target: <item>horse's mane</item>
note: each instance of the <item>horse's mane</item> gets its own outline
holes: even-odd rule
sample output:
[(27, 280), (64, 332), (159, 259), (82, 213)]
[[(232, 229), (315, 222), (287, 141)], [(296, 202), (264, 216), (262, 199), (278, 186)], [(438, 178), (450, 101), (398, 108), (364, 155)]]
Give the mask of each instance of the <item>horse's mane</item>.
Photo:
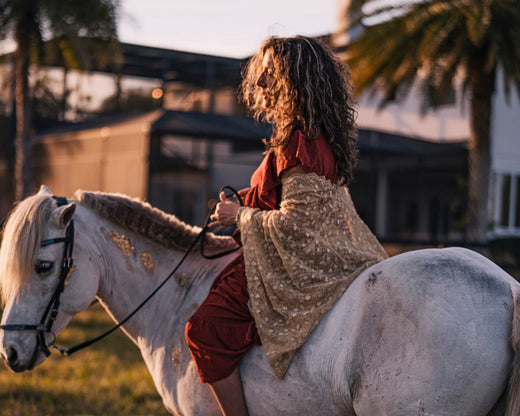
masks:
[[(52, 211), (51, 207), (56, 204), (49, 193), (38, 193), (27, 198), (17, 204), (10, 214), (3, 231), (2, 242), (0, 249), (0, 263), (3, 268), (0, 274), (0, 292), (3, 305), (8, 300), (11, 294), (17, 292), (28, 276), (32, 273), (43, 235), (45, 225)], [(151, 206), (147, 203), (119, 194), (110, 194), (94, 192), (77, 191), (76, 194), (81, 204), (89, 208), (98, 214), (112, 221), (168, 248), (182, 250), (189, 247), (202, 228), (188, 225), (177, 218)], [(221, 252), (236, 246), (233, 238), (224, 236), (217, 236), (209, 232), (204, 240), (209, 253)]]
[[(201, 227), (191, 226), (180, 220), (175, 216), (164, 212), (138, 199), (134, 199), (122, 194), (115, 194), (95, 192), (88, 192), (80, 190), (75, 194), (81, 204), (87, 207), (99, 215), (152, 240), (167, 248), (183, 250), (190, 246), (201, 231)], [(223, 251), (235, 247), (234, 239), (227, 236), (217, 236), (209, 232), (204, 242), (209, 251)]]
[(30, 274), (34, 266), (41, 241), (43, 237), (43, 229), (52, 205), (54, 201), (49, 194), (38, 193), (18, 203), (10, 214), (3, 231), (2, 244), (0, 250), (0, 263), (3, 268), (0, 274), (0, 288), (3, 305), (13, 292), (17, 291), (21, 285)]

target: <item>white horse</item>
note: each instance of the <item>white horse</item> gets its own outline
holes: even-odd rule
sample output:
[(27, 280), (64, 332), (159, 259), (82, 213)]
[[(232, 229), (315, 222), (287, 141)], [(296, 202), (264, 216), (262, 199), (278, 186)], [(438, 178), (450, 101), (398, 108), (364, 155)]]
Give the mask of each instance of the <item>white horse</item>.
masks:
[[(450, 248), (415, 251), (393, 257), (369, 268), (360, 275), (325, 317), (296, 355), (284, 379), (275, 379), (261, 346), (252, 348), (241, 362), (240, 369), (247, 405), (251, 415), (396, 415), (520, 415), (519, 394), (519, 286), (513, 278), (484, 257), (466, 249)], [(52, 331), (57, 335), (64, 329), (74, 315), (88, 307), (96, 297), (115, 321), (123, 320), (168, 274), (198, 231), (173, 218), (161, 217), (173, 224), (166, 231), (155, 210), (128, 199), (107, 196), (100, 209), (93, 194), (80, 194), (80, 199), (59, 207), (45, 188), (40, 193), (21, 202), (7, 222), (0, 256), (1, 286), (6, 305), (1, 324), (38, 324), (52, 295), (63, 251), (61, 241), (41, 247), (41, 240), (62, 238), (71, 220), (75, 222), (74, 270), (67, 281)], [(211, 261), (203, 259), (198, 253), (191, 253), (175, 276), (124, 326), (124, 330), (139, 348), (167, 409), (175, 415), (219, 415), (218, 407), (207, 385), (201, 384), (184, 339), (184, 324), (205, 297), (215, 277), (234, 256)], [(6, 330), (1, 333), (0, 350), (8, 366), (15, 371), (23, 371), (44, 361), (45, 356), (37, 347), (36, 330)], [(223, 249), (229, 240), (211, 236), (208, 243), (212, 249)], [(52, 342), (53, 334), (46, 333), (47, 342)], [(507, 393), (512, 370), (509, 399)]]

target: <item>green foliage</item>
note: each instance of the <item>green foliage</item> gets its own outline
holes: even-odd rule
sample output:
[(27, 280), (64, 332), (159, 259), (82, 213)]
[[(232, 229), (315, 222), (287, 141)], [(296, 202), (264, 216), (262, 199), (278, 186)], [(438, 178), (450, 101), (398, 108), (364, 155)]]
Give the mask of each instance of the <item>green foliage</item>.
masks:
[(119, 65), (121, 56), (117, 41), (117, 13), (119, 6), (119, 0), (54, 0), (36, 1), (14, 0), (5, 1), (0, 0), (0, 40), (12, 34), (16, 37), (16, 31), (22, 29), (31, 39), (31, 52), (33, 63), (40, 63), (44, 60), (50, 60), (71, 69), (93, 69), (94, 65), (103, 68), (109, 65)]
[(64, 67), (94, 69), (93, 61), (96, 61), (102, 65), (109, 63), (117, 65), (119, 60), (116, 26), (116, 22), (119, 0), (0, 0), (0, 40), (12, 35), (17, 44), (15, 54), (15, 85), (17, 124), (15, 144), (16, 148), (15, 178), (16, 184), (15, 198), (19, 200), (30, 194), (32, 177), (31, 166), (31, 137), (32, 133), (29, 82), (29, 62), (40, 64), (45, 56), (45, 40), (55, 39), (55, 44)]
[(491, 77), (498, 65), (503, 68), (507, 93), (520, 76), (520, 3), (516, 0), (438, 0), (410, 1), (379, 7), (370, 7), (370, 0), (352, 0), (350, 13), (354, 17), (351, 27), (368, 22), (375, 23), (364, 27), (361, 35), (349, 45), (349, 64), (353, 71), (353, 80), (358, 91), (375, 86), (384, 92), (384, 102), (392, 101), (401, 92), (407, 92), (419, 70), (424, 71), (426, 83), (434, 88), (436, 97), (446, 96), (456, 75), (461, 75), (464, 85), (468, 85), (476, 70), (483, 71)]
[(44, 0), (40, 1), (32, 0), (0, 0), (0, 36), (5, 38), (18, 22), (24, 19), (36, 23), (36, 29), (45, 36), (51, 34), (57, 37), (74, 33), (80, 36), (109, 40), (116, 36), (116, 29), (117, 13), (119, 6), (119, 0)]
[[(0, 370), (0, 416), (20, 416), (53, 415), (58, 416), (87, 415), (112, 416), (143, 415), (165, 416), (169, 414), (165, 409), (137, 348), (121, 331), (116, 331), (107, 338), (67, 358), (62, 357), (55, 352), (41, 365), (30, 372), (15, 374), (5, 369)], [(110, 328), (113, 323), (101, 306), (97, 305), (78, 315), (59, 338), (59, 344), (69, 346), (91, 338)]]
[(348, 45), (348, 63), (352, 69), (352, 81), (359, 94), (366, 90), (382, 93), (381, 106), (400, 97), (404, 97), (417, 79), (421, 80), (423, 107), (444, 104), (456, 79), (461, 81), (463, 93), (470, 91), (470, 118), (467, 231), (470, 241), (486, 242), (489, 218), (487, 210), (489, 190), (491, 123), (493, 98), (498, 70), (502, 70), (505, 91), (508, 98), (512, 86), (516, 86), (520, 73), (520, 2), (516, 0), (405, 0), (396, 4), (391, 4), (366, 0), (352, 0), (348, 13), (352, 17), (351, 28), (364, 25), (359, 36)]

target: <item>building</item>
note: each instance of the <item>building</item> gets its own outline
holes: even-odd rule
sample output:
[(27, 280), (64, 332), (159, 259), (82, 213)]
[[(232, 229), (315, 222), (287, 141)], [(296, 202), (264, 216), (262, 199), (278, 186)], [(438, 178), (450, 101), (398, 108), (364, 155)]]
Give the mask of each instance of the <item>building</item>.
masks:
[(240, 188), (248, 186), (249, 177), (260, 161), (263, 147), (261, 139), (270, 133), (267, 128), (244, 116), (160, 109), (144, 113), (115, 115), (83, 121), (72, 126), (59, 126), (43, 131), (36, 139), (34, 152), (35, 184), (45, 183), (56, 194), (73, 198), (75, 190), (81, 189), (120, 193), (148, 201), (153, 205), (167, 212), (174, 213), (183, 220), (191, 224), (201, 225), (206, 215), (208, 199), (217, 197), (219, 187), (225, 183)]
[[(261, 139), (269, 135), (269, 128), (246, 117), (243, 107), (236, 102), (234, 92), (238, 86), (243, 60), (135, 45), (123, 44), (124, 64), (117, 74), (96, 72), (74, 75), (80, 82), (73, 80), (69, 83), (79, 85), (78, 98), (97, 88), (93, 84), (104, 81), (105, 101), (116, 93), (122, 96), (114, 100), (119, 103), (125, 96), (125, 85), (143, 85), (142, 89), (156, 95), (161, 104), (148, 111), (126, 111), (98, 117), (86, 117), (87, 111), (72, 111), (70, 116), (78, 122), (71, 124), (63, 123), (40, 131), (35, 141), (35, 189), (41, 183), (47, 184), (54, 193), (71, 197), (77, 188), (123, 193), (146, 200), (190, 223), (201, 224), (207, 210), (207, 200), (216, 197), (220, 186), (226, 184), (239, 188), (247, 186), (251, 174), (261, 159), (263, 146)], [(467, 159), (465, 121), (454, 108), (444, 110), (442, 118), (436, 113), (421, 119), (412, 101), (409, 110), (389, 107), (382, 112), (375, 111), (375, 103), (362, 99), (359, 108), (360, 162), (350, 191), (362, 218), (382, 240), (444, 243), (464, 240), (465, 179)]]
[[(65, 113), (66, 122), (55, 122), (53, 126), (41, 128), (34, 140), (34, 189), (44, 182), (57, 194), (72, 197), (78, 188), (111, 192), (119, 192), (150, 201), (154, 205), (166, 211), (175, 213), (187, 222), (200, 224), (205, 215), (208, 198), (217, 196), (220, 184), (229, 183), (236, 187), (247, 187), (249, 177), (260, 161), (263, 145), (261, 140), (269, 134), (269, 128), (245, 116), (243, 107), (235, 100), (235, 91), (241, 79), (240, 73), (244, 60), (134, 45), (122, 44), (124, 63), (117, 73), (94, 71), (89, 72), (69, 71), (67, 85), (75, 85), (69, 96), (73, 102)], [(156, 100), (151, 110), (119, 108), (103, 115), (98, 107), (118, 102), (121, 107), (126, 96), (138, 96), (141, 105), (145, 97), (155, 95)], [(49, 86), (55, 86), (60, 96), (62, 70), (49, 63), (42, 71)], [(8, 163), (1, 163), (0, 168), (0, 179), (7, 183), (11, 180)], [(12, 202), (4, 194), (2, 207), (4, 216)], [(10, 97), (4, 97), (5, 107), (9, 107)], [(3, 140), (4, 148), (8, 148), (9, 140)], [(100, 92), (100, 96), (91, 96), (93, 91)]]
[[(372, 166), (372, 176), (376, 176), (376, 206), (387, 205), (378, 211), (375, 229), (378, 235), (397, 237), (395, 229), (400, 229), (399, 234), (406, 235), (411, 230), (410, 238), (417, 240), (437, 240), (443, 242), (464, 242), (464, 215), (466, 200), (467, 156), (461, 156), (469, 140), (469, 104), (460, 84), (456, 84), (451, 99), (443, 107), (423, 111), (424, 93), (417, 85), (413, 85), (405, 101), (392, 103), (383, 108), (379, 106), (380, 101), (377, 96), (363, 95), (359, 101), (358, 126), (367, 134), (379, 137), (394, 136), (415, 140), (426, 145), (451, 145), (454, 151), (444, 157), (443, 168), (436, 170), (428, 167), (432, 162), (431, 157), (425, 157), (418, 169), (410, 168), (390, 157)], [(520, 105), (517, 94), (512, 93), (509, 101), (505, 98), (502, 77), (498, 74), (493, 106), (491, 137), (491, 176), (489, 186), (489, 240), (520, 237), (520, 142), (518, 135), (520, 128)], [(348, 32), (347, 8), (351, 0), (338, 0), (337, 31), (333, 38), (337, 50), (345, 50), (351, 37), (356, 37), (358, 29)], [(397, 228), (392, 225), (400, 218), (401, 222)], [(423, 180), (418, 177), (430, 178)]]

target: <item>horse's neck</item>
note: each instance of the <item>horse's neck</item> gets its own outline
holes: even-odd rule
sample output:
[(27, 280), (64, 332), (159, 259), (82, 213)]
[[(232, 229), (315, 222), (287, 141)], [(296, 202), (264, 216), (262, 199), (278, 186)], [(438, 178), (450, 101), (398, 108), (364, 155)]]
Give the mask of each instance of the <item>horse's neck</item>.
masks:
[[(97, 218), (98, 227), (92, 227), (92, 222), (88, 222), (89, 226), (83, 231), (91, 234), (91, 238), (98, 247), (101, 264), (98, 298), (115, 321), (119, 322), (131, 313), (170, 273), (179, 262), (185, 253), (167, 249), (145, 238), (103, 219)], [(129, 336), (141, 349), (145, 356), (143, 349), (155, 349), (167, 346), (175, 339), (183, 337), (184, 324), (205, 297), (215, 276), (230, 261), (229, 257), (213, 261), (203, 260), (194, 249), (179, 268), (175, 274), (143, 308), (122, 327)]]

